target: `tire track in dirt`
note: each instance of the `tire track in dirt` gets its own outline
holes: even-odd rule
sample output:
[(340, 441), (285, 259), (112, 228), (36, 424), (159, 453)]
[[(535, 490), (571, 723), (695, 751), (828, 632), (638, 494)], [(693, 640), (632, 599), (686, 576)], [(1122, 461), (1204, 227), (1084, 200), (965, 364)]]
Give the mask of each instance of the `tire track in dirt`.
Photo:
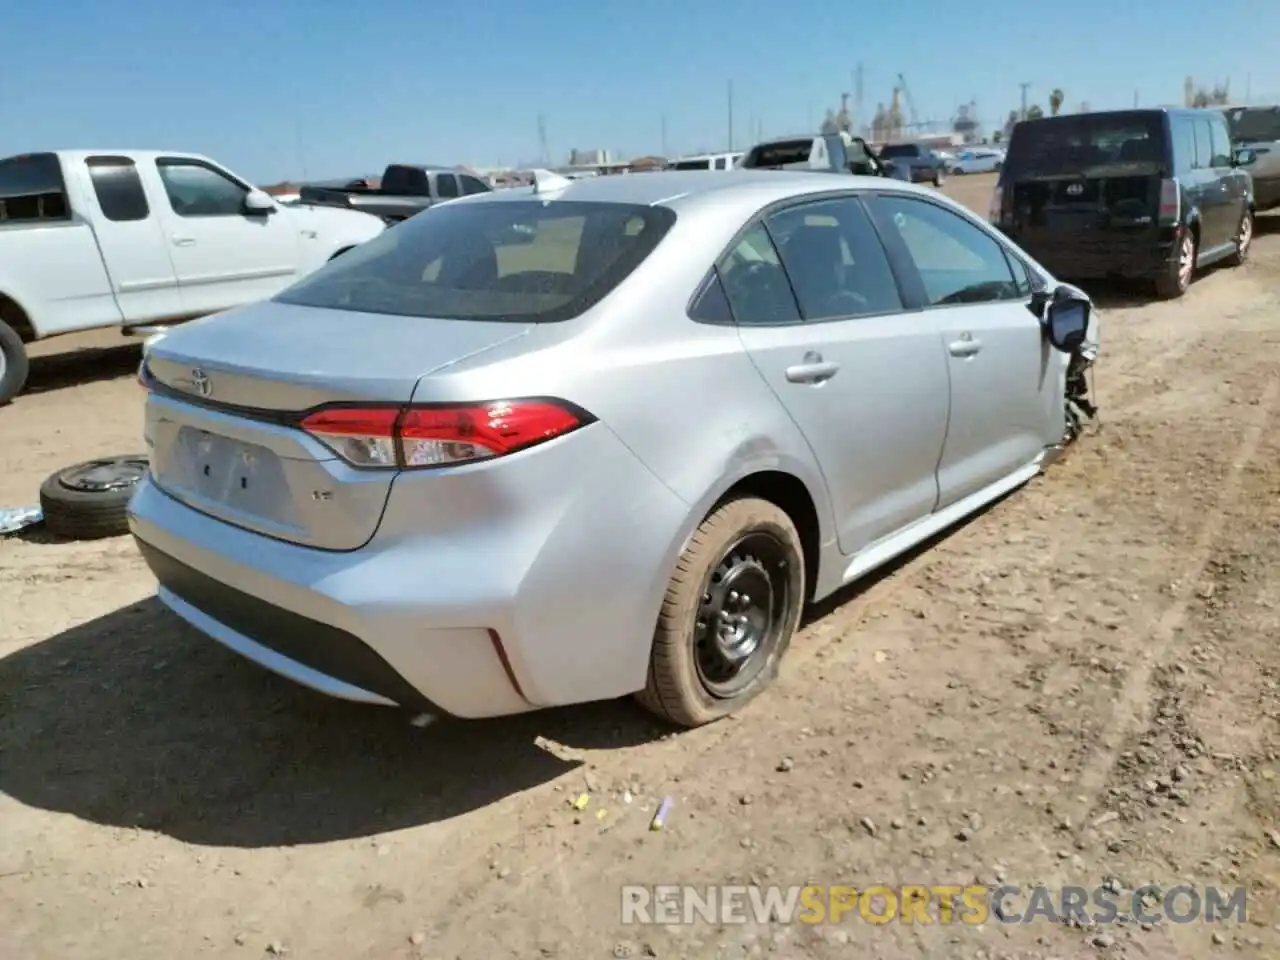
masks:
[(1090, 761), (1082, 767), (1078, 783), (1085, 801), (1076, 801), (1078, 817), (1083, 817), (1096, 805), (1125, 742), (1150, 708), (1153, 671), (1165, 658), (1186, 615), (1194, 587), (1203, 575), (1228, 515), (1240, 494), (1244, 472), (1256, 455), (1280, 391), (1280, 381), (1272, 378), (1252, 415), (1244, 437), (1232, 460), (1229, 472), (1215, 507), (1205, 520), (1196, 539), (1189, 558), (1180, 569), (1172, 587), (1173, 599), (1140, 646), (1146, 654), (1130, 671)]

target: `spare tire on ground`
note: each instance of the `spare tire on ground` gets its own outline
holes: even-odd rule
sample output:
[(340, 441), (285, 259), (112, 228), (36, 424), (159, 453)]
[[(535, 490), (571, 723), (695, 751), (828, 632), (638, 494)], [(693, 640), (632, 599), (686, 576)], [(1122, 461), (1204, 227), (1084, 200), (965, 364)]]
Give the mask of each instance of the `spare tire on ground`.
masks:
[(105, 457), (67, 467), (51, 475), (41, 486), (39, 493), (45, 527), (48, 532), (62, 538), (82, 540), (109, 537), (128, 533), (127, 507), (136, 486), (144, 477), (148, 467), (148, 458), (144, 453), (120, 456)]

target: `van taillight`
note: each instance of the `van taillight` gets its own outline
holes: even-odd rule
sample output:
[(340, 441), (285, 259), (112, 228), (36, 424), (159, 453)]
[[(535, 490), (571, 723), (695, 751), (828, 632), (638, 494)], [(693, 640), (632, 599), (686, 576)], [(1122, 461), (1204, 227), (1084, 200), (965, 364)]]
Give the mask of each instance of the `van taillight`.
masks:
[(993, 225), (1000, 226), (1003, 212), (1003, 188), (1000, 186), (996, 186), (993, 193), (988, 213), (989, 222)]
[(1176, 178), (1161, 180), (1158, 220), (1161, 225), (1174, 225), (1180, 222), (1181, 206), (1180, 184)]

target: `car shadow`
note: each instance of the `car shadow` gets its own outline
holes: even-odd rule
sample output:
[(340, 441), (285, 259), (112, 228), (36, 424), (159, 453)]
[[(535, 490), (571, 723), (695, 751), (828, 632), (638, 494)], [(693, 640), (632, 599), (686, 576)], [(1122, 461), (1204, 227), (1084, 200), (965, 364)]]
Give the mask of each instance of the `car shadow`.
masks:
[(36, 394), (118, 378), (135, 372), (141, 360), (141, 346), (137, 343), (127, 342), (118, 346), (102, 347), (88, 347), (61, 353), (32, 357), (25, 394)]
[(420, 730), (402, 712), (335, 701), (276, 677), (201, 636), (149, 598), (15, 652), (0, 661), (0, 791), (29, 806), (65, 813), (99, 824), (154, 830), (188, 843), (252, 848), (358, 838), (455, 817), (562, 776), (583, 764), (547, 750), (540, 737), (570, 749), (613, 748), (652, 741), (671, 731), (624, 700), (485, 721), (443, 721)]

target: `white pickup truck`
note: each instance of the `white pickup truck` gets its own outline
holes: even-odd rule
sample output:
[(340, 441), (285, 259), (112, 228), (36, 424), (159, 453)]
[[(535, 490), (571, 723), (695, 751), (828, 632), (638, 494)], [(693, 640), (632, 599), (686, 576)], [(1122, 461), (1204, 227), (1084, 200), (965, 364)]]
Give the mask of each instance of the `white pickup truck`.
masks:
[(381, 233), (386, 227), (379, 217), (342, 209), (280, 204), (226, 168), (200, 155), (146, 151), (66, 151), (28, 154), (0, 159), (0, 405), (8, 401), (24, 387), (28, 366), (24, 343), (58, 334), (102, 327), (135, 328), (179, 322), (268, 298), (337, 255)]

